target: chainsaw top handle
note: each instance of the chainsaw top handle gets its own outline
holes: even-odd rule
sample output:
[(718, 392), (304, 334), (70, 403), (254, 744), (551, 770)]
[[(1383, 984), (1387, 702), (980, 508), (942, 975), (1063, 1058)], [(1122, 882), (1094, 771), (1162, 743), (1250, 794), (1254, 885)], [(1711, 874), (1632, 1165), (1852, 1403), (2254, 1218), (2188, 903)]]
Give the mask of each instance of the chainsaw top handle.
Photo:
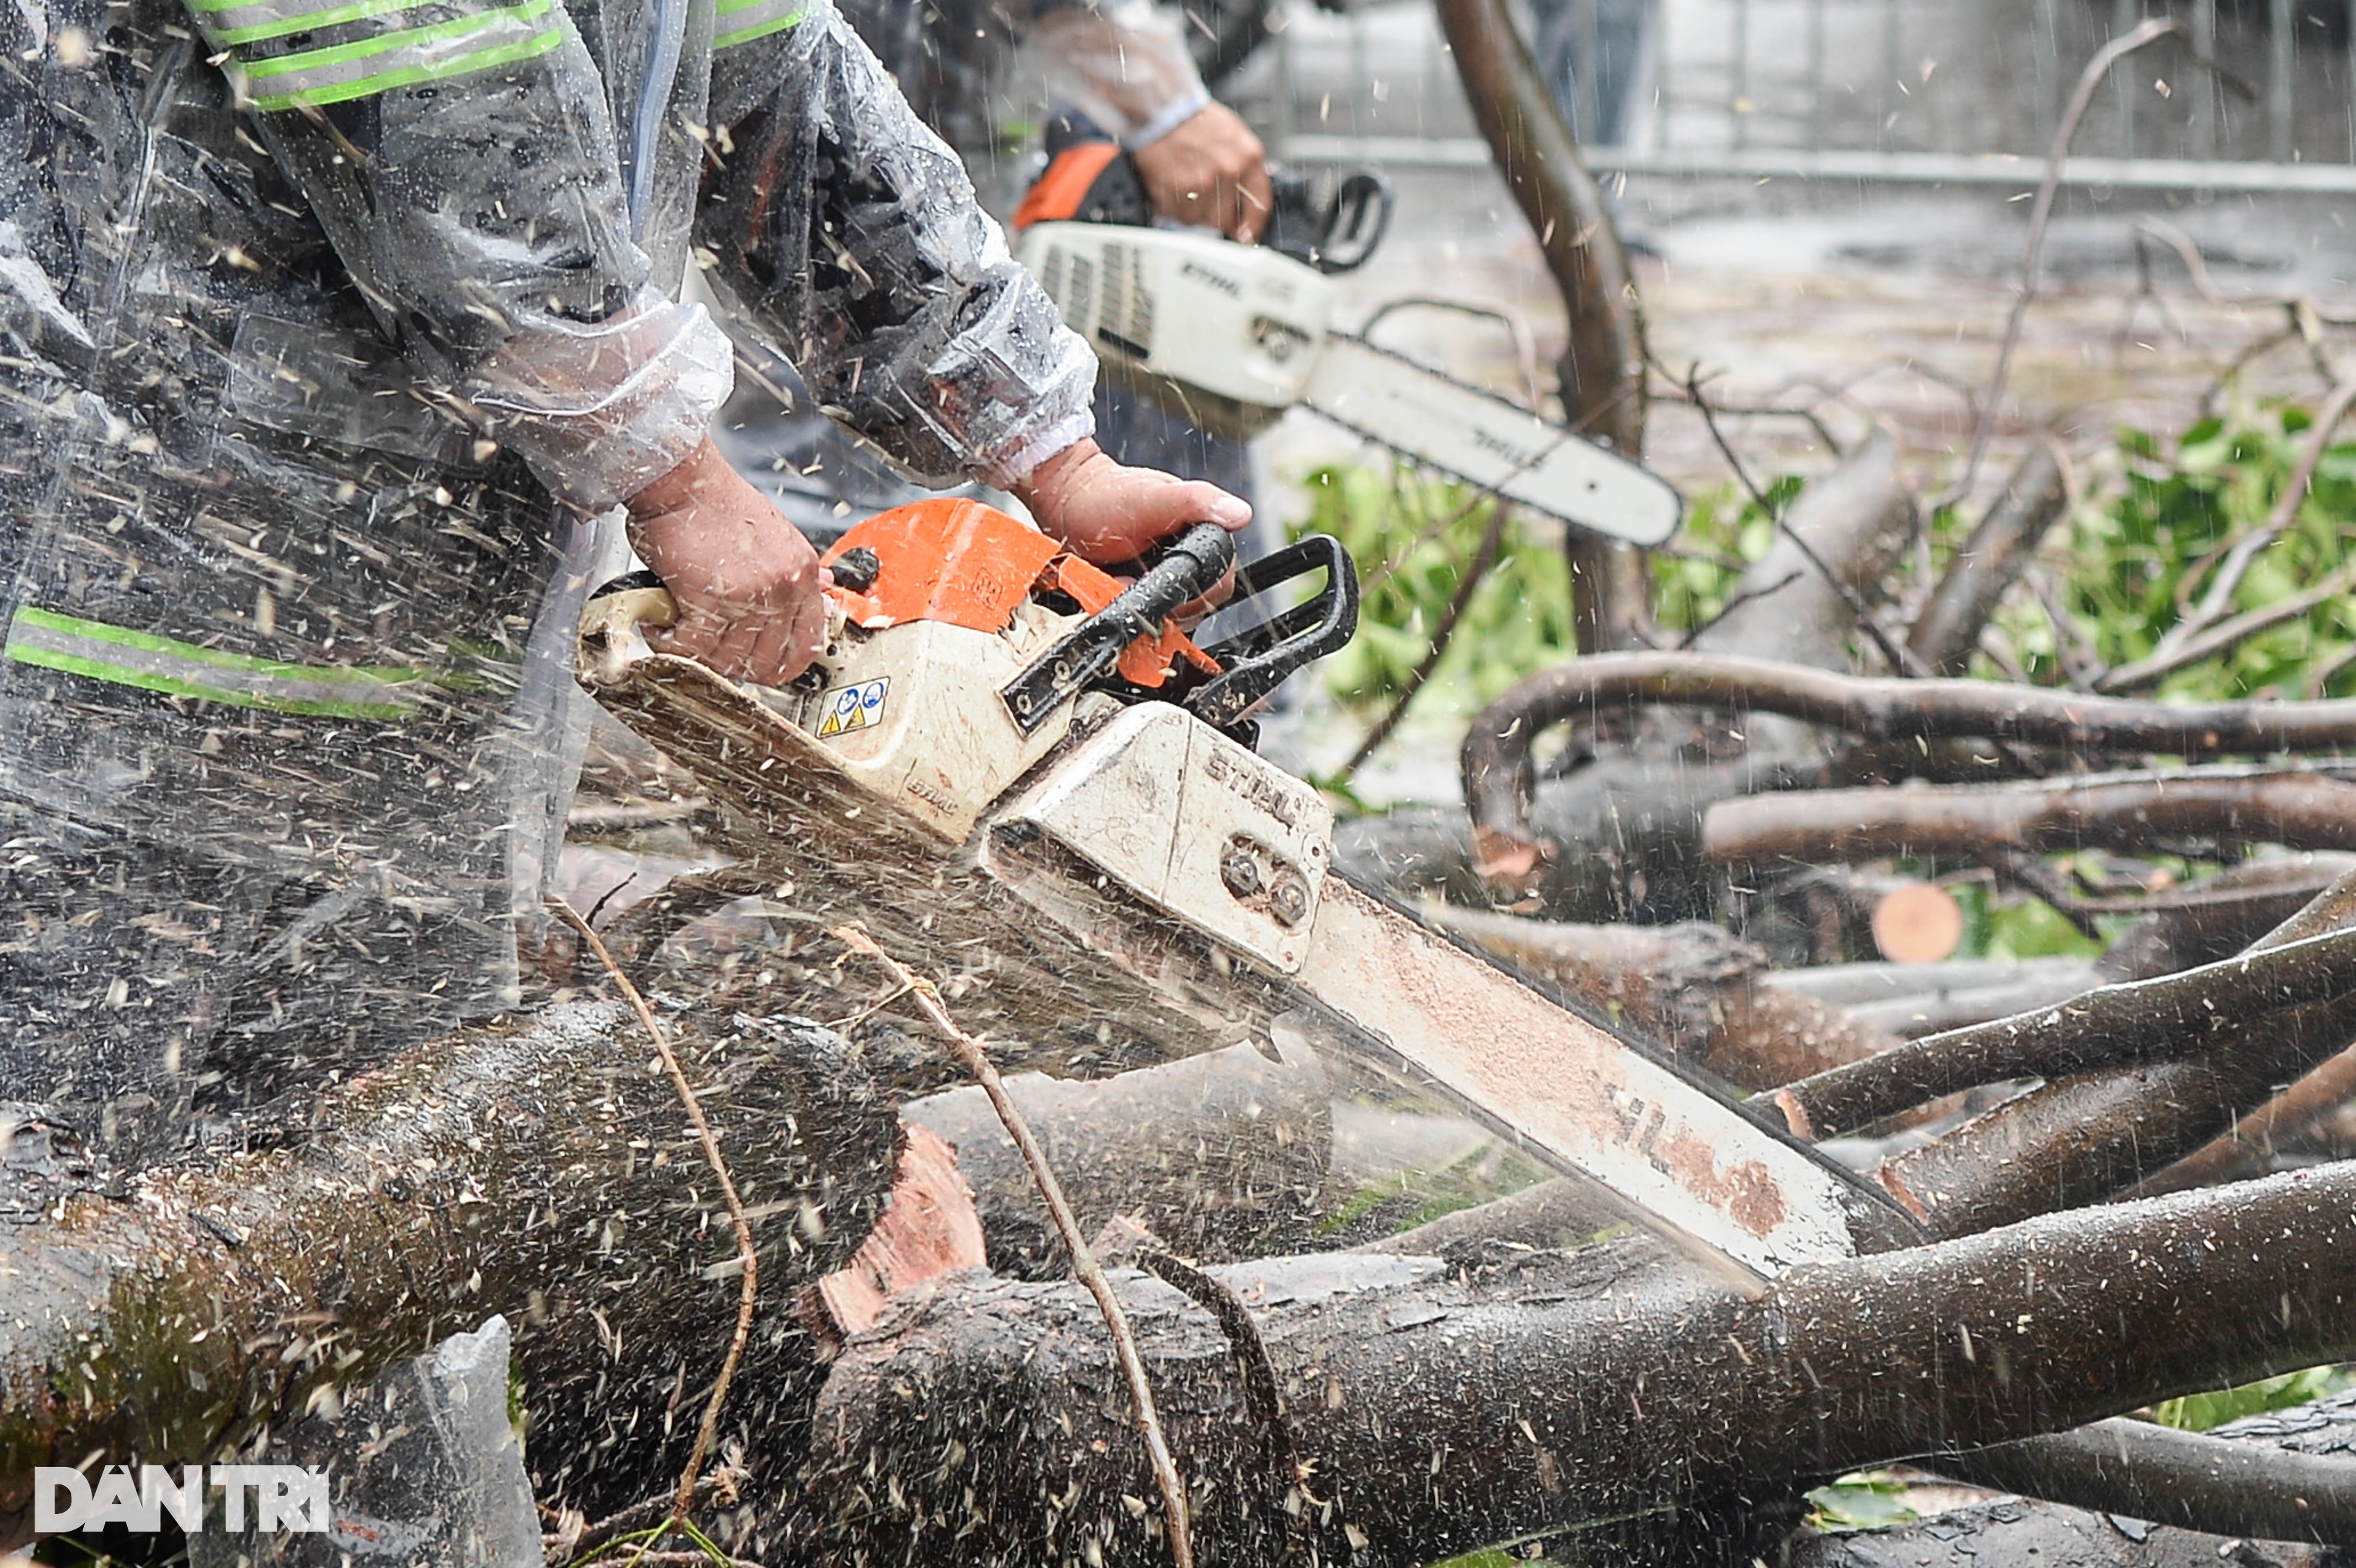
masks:
[(1232, 538), (1215, 523), (1194, 524), (1169, 543), (1159, 560), (1109, 603), (1082, 620), (1001, 689), (1000, 695), (1015, 724), (1025, 735), (1035, 732), (1061, 705), (1115, 669), (1123, 649), (1141, 637), (1158, 637), (1163, 624), (1183, 605), (1211, 592), (1236, 562)]
[(1243, 716), (1305, 666), (1344, 646), (1355, 634), (1360, 608), (1359, 586), (1353, 559), (1338, 539), (1327, 535), (1311, 535), (1239, 569), (1232, 606), (1322, 570), (1326, 582), (1314, 596), (1203, 651), (1224, 670), (1185, 698), (1186, 706), (1206, 723), (1231, 732), (1246, 722)]

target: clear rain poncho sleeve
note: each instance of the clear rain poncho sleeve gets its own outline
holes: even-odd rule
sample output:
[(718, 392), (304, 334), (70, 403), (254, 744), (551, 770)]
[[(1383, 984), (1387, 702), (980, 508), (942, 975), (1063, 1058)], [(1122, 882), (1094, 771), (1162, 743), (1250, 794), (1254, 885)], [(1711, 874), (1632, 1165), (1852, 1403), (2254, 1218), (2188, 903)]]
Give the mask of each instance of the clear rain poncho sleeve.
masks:
[(827, 0), (723, 0), (711, 104), (717, 146), (697, 220), (697, 244), (713, 259), (713, 275), (804, 375), (821, 406), (918, 479), (942, 485), (970, 475), (1011, 487), (1044, 460), (1091, 432), (1096, 360), (1031, 276), (1012, 261), (997, 226), (980, 208), (958, 156), (916, 118), (880, 64)]
[(699, 308), (677, 304), (648, 286), (648, 261), (631, 238), (605, 83), (567, 12), (553, 0), (434, 0), (410, 6), (297, 0), (188, 0), (193, 16), (258, 118), (275, 158), (297, 183), (374, 313), (413, 366), (472, 411), (489, 434), (516, 447), (552, 491), (591, 510), (615, 503), (659, 475), (693, 449), (731, 385), (726, 341)]
[(1062, 109), (1076, 109), (1133, 150), (1153, 144), (1207, 105), (1211, 100), (1173, 19), (1146, 0), (1100, 0), (1095, 5), (1050, 5), (1032, 28), (1027, 44), (1042, 70), (1052, 101)]

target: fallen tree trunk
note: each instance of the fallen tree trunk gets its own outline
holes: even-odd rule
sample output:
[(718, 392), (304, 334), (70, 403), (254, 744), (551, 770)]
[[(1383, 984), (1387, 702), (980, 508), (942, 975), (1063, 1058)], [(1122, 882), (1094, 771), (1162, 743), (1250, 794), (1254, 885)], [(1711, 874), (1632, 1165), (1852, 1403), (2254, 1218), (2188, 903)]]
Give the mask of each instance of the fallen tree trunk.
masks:
[[(0, 1541), (23, 1529), (32, 1467), (105, 1460), (161, 1464), (207, 1461), (281, 1412), (296, 1412), (498, 1311), (513, 1322), (533, 1428), (530, 1452), (543, 1499), (635, 1500), (649, 1477), (677, 1472), (701, 1406), (738, 1313), (733, 1244), (713, 1178), (639, 1026), (617, 1007), (573, 1003), (520, 1024), (470, 1031), (431, 1044), (327, 1093), (305, 1145), (142, 1177), (127, 1202), (66, 1187), (39, 1223), (0, 1225), (0, 1276), (9, 1283), (0, 1323)], [(773, 1302), (849, 1258), (884, 1201), (895, 1157), (897, 1122), (841, 1038), (809, 1025), (712, 1035), (682, 1032), (676, 1045), (755, 1221), (762, 1278)], [(791, 1421), (810, 1377), (807, 1347), (780, 1307), (768, 1307), (723, 1429), (741, 1441)]]
[[(2214, 1386), (2346, 1355), (2356, 1343), (2356, 1165), (2040, 1220), (1959, 1242), (1794, 1272), (1748, 1302), (1648, 1243), (1618, 1243), (1557, 1259), (1521, 1253), (1499, 1269), (1447, 1274), (1436, 1263), (1355, 1255), (1259, 1263), (1220, 1272), (1249, 1303), (1285, 1399), (1291, 1450), (1316, 1463), (1308, 1478), (1271, 1472), (1263, 1443), (1237, 1439), (1245, 1396), (1229, 1346), (1209, 1317), (1174, 1292), (1134, 1277), (1122, 1285), (1153, 1371), (1159, 1404), (1194, 1497), (1195, 1549), (1204, 1563), (1264, 1563), (1302, 1547), (1333, 1561), (1404, 1568), (1494, 1542), (1905, 1456), (2071, 1428), (2186, 1388)], [(1137, 1449), (1123, 1428), (1110, 1359), (1086, 1303), (1069, 1287), (1002, 1284), (917, 1300), (845, 1352), (822, 1397), (801, 1530), (806, 1546), (830, 1562), (980, 1564), (1152, 1560), (1151, 1520), (1122, 1500), (1148, 1495)]]
[(1723, 802), (1710, 809), (1703, 832), (1707, 852), (1721, 864), (1824, 863), (1904, 856), (1973, 856), (1998, 848), (2040, 851), (2087, 848), (2148, 849), (2158, 839), (2193, 838), (2278, 843), (2297, 849), (2356, 849), (2356, 785), (2310, 773), (2190, 770), (2168, 774), (2100, 775), (2035, 784), (1792, 792)]

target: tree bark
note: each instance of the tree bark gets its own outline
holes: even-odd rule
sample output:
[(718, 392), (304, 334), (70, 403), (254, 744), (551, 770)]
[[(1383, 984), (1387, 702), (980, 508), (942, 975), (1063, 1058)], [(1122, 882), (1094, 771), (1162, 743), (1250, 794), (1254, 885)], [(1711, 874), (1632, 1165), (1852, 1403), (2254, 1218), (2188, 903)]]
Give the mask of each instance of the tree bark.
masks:
[[(0, 1275), (10, 1282), (0, 1322), (0, 1540), (28, 1504), (31, 1467), (85, 1459), (167, 1464), (209, 1460), (259, 1425), (500, 1312), (514, 1325), (533, 1428), (529, 1452), (543, 1499), (632, 1500), (648, 1480), (681, 1464), (701, 1405), (738, 1312), (732, 1244), (711, 1172), (637, 1023), (617, 1007), (572, 1003), (521, 1024), (474, 1030), (430, 1044), (329, 1093), (302, 1147), (230, 1157), (212, 1170), (166, 1169), (141, 1178), (127, 1203), (65, 1185), (40, 1223), (0, 1225)], [(848, 1259), (884, 1203), (895, 1157), (896, 1121), (840, 1037), (806, 1024), (676, 1040), (756, 1227), (768, 1303)], [(723, 1430), (743, 1439), (789, 1424), (811, 1377), (805, 1342), (771, 1304)]]
[(2296, 1009), (2319, 1009), (2356, 991), (2356, 929), (2262, 948), (2194, 970), (2096, 988), (2049, 1009), (1911, 1040), (1871, 1057), (1828, 1068), (1776, 1092), (1774, 1098), (1797, 1136), (1812, 1139), (1847, 1133), (1936, 1097), (2001, 1081), (2060, 1077), (2136, 1061), (2215, 1053), (2221, 1030), (2268, 1028), (2254, 1021)]
[[(2104, 1201), (2211, 1141), (2290, 1083), (2340, 1052), (2356, 1036), (2356, 1000), (2344, 997), (2324, 1006), (2297, 1009), (2255, 1025), (2229, 1027), (2211, 1051), (2197, 1059), (2077, 1075), (2049, 1082), (1994, 1108), (1934, 1144), (1885, 1163), (1879, 1179), (1939, 1235), (1963, 1234), (2059, 1208)], [(2261, 942), (2261, 947), (2299, 941), (2356, 923), (2356, 875), (2341, 878)]]
[[(1317, 1465), (1288, 1512), (1295, 1477), (1269, 1474), (1262, 1444), (1237, 1436), (1244, 1398), (1226, 1343), (1206, 1316), (1170, 1290), (1132, 1277), (1122, 1285), (1150, 1359), (1164, 1418), (1194, 1499), (1195, 1548), (1203, 1563), (1269, 1563), (1303, 1550), (1370, 1567), (1429, 1563), (1483, 1545), (1809, 1476), (2081, 1425), (2186, 1388), (2216, 1386), (2341, 1356), (2356, 1346), (2356, 1167), (2343, 1166), (2209, 1192), (2051, 1217), (1959, 1242), (1794, 1272), (1747, 1302), (1649, 1243), (1620, 1243), (1558, 1259), (1506, 1253), (1500, 1266), (1451, 1274), (1415, 1259), (1270, 1260), (1219, 1272), (1249, 1301), (1284, 1394), (1293, 1448)], [(1154, 1560), (1150, 1524), (1121, 1499), (1148, 1495), (1098, 1328), (1071, 1288), (1003, 1284), (916, 1302), (847, 1350), (822, 1398), (804, 1529), (809, 1547), (834, 1563), (979, 1564)]]
[(1971, 856), (1996, 848), (2040, 851), (2083, 848), (2148, 849), (2157, 840), (2189, 838), (2279, 843), (2294, 848), (2356, 849), (2356, 786), (2311, 773), (2211, 770), (2168, 774), (2079, 777), (2034, 784), (1795, 792), (1723, 802), (1710, 809), (1703, 832), (1707, 852), (1722, 864), (1826, 863), (1903, 856)]
[(2033, 445), (1946, 569), (1909, 630), (1908, 645), (1925, 667), (1942, 677), (1965, 675), (1982, 630), (2007, 592), (2034, 556), (2045, 535), (2067, 510), (2068, 494), (2057, 450), (2050, 437)]
[(1643, 705), (1676, 704), (1751, 715), (1772, 712), (1878, 742), (1918, 742), (1967, 737), (2052, 748), (2082, 760), (2164, 753), (2190, 758), (2335, 750), (2356, 740), (2356, 700), (2177, 704), (2115, 699), (1985, 681), (1864, 677), (1757, 658), (1684, 653), (1625, 653), (1576, 660), (1523, 679), (1480, 713), (1466, 735), (1462, 761), (1466, 798), (1477, 828), (1508, 844), (1529, 837), (1526, 805), (1533, 794), (1532, 749), (1538, 736), (1558, 724)]
[[(1440, 0), (1440, 18), (1466, 94), (1498, 167), (1537, 241), (1568, 314), (1569, 343), (1558, 374), (1564, 416), (1577, 430), (1634, 458), (1642, 455), (1645, 412), (1644, 327), (1635, 281), (1609, 209), (1503, 0)], [(1577, 644), (1583, 652), (1628, 645), (1650, 618), (1642, 554), (1576, 529), (1569, 543)]]

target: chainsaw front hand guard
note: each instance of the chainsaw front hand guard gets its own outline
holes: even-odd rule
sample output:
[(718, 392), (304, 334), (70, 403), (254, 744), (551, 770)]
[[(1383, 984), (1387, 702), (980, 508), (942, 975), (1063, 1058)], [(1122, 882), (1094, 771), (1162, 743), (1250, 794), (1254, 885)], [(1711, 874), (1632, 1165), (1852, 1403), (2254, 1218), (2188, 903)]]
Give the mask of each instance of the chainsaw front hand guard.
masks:
[(1203, 651), (1225, 671), (1193, 692), (1184, 703), (1203, 722), (1233, 733), (1247, 713), (1305, 666), (1346, 645), (1356, 631), (1360, 606), (1359, 586), (1353, 559), (1339, 540), (1328, 535), (1312, 535), (1239, 569), (1232, 605), (1266, 593), (1278, 586), (1323, 570), (1326, 583), (1315, 596)]

